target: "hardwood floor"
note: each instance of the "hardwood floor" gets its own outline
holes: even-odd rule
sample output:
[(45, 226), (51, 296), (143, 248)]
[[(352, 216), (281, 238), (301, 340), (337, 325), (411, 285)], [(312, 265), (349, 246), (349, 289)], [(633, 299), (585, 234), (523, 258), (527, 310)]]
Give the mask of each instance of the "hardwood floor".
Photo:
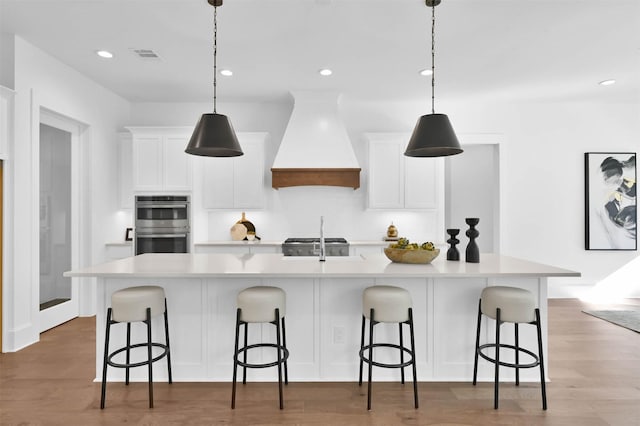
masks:
[[(440, 383), (424, 382), (419, 384), (420, 409), (413, 409), (412, 386), (395, 383), (374, 383), (373, 411), (366, 411), (366, 386), (358, 387), (357, 383), (291, 383), (285, 390), (285, 410), (278, 409), (276, 384), (272, 383), (252, 383), (238, 387), (236, 410), (230, 410), (231, 383), (157, 383), (154, 388), (155, 409), (147, 408), (146, 383), (133, 383), (128, 387), (113, 383), (108, 389), (106, 410), (99, 410), (100, 383), (93, 383), (95, 348), (95, 318), (78, 318), (42, 334), (40, 342), (16, 353), (0, 354), (0, 424), (5, 425), (218, 425), (223, 424), (246, 425), (580, 425), (640, 426), (640, 334), (582, 313), (587, 306), (574, 299), (552, 299), (549, 304), (549, 373), (551, 380), (547, 387), (549, 406), (547, 412), (541, 409), (539, 384), (523, 383), (518, 389), (511, 383), (501, 384), (500, 410), (493, 410), (493, 387), (491, 383)], [(628, 303), (640, 304), (636, 298)]]

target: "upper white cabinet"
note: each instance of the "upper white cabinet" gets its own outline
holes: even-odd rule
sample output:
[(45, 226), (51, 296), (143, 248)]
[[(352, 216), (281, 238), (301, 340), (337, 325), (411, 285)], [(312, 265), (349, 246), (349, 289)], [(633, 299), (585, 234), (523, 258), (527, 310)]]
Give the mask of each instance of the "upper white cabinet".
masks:
[(14, 103), (14, 97), (15, 93), (14, 91), (3, 86), (0, 86), (0, 159), (8, 159), (8, 147), (9, 141), (13, 136), (13, 125)]
[(368, 134), (369, 144), (369, 168), (368, 207), (372, 209), (419, 209), (444, 210), (444, 163), (442, 158), (417, 158), (404, 156), (404, 152), (409, 139), (409, 135), (401, 134)]
[(132, 181), (132, 138), (131, 133), (127, 132), (119, 133), (118, 154), (118, 173), (119, 195), (119, 205), (121, 209), (132, 209), (134, 206), (134, 197)]
[(185, 127), (127, 127), (132, 134), (133, 160), (132, 178), (134, 191), (187, 191), (192, 189), (192, 156), (184, 151), (194, 129)]
[(237, 157), (226, 157), (222, 158), (206, 157), (197, 157), (198, 167), (201, 171), (198, 175), (202, 176), (202, 197), (203, 207), (207, 209), (259, 209), (264, 208), (264, 194), (265, 190), (264, 177), (265, 172), (264, 161), (264, 156), (267, 133), (236, 133), (244, 155)]

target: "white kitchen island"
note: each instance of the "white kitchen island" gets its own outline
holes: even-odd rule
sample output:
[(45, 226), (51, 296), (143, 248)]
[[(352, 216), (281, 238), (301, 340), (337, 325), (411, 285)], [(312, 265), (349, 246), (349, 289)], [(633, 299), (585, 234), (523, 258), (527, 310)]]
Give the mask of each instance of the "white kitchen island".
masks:
[[(173, 377), (177, 381), (231, 381), (236, 295), (241, 289), (256, 285), (270, 285), (282, 287), (287, 293), (287, 343), (290, 350), (289, 377), (291, 381), (357, 381), (358, 373), (362, 289), (377, 284), (398, 285), (410, 291), (414, 304), (418, 381), (469, 381), (472, 374), (478, 299), (482, 288), (491, 285), (507, 285), (525, 288), (535, 293), (541, 311), (546, 349), (547, 281), (548, 277), (576, 277), (578, 272), (493, 254), (482, 254), (478, 264), (447, 261), (444, 252), (430, 265), (413, 265), (392, 263), (382, 254), (328, 258), (324, 263), (313, 257), (285, 257), (280, 254), (145, 254), (64, 273), (69, 277), (97, 277), (96, 378), (101, 375), (106, 310), (113, 290), (136, 285), (159, 285), (165, 288), (168, 301)], [(522, 325), (520, 332), (523, 346), (536, 349), (535, 327)], [(272, 369), (249, 369), (247, 379), (272, 381), (277, 377)], [(275, 335), (273, 325), (250, 325), (250, 341), (262, 333), (268, 338)], [(397, 325), (376, 325), (376, 337), (397, 339)], [(375, 369), (375, 380), (398, 380), (398, 370)], [(482, 380), (492, 380), (491, 364), (481, 361), (479, 375)], [(124, 342), (124, 332), (113, 328), (112, 347)], [(161, 364), (153, 367), (155, 379), (166, 378), (166, 369)], [(146, 380), (146, 369), (133, 369), (132, 379)], [(537, 380), (537, 369), (522, 372), (523, 380)], [(503, 342), (512, 340), (512, 325), (504, 325)], [(161, 316), (154, 319), (154, 333), (162, 338)], [(110, 368), (110, 380), (123, 380), (123, 372)], [(144, 326), (134, 327), (134, 337), (144, 339)], [(272, 359), (276, 354), (266, 350), (253, 356)], [(493, 334), (493, 320), (489, 327), (484, 327), (483, 338)], [(380, 352), (376, 357), (389, 358), (395, 354)], [(507, 368), (503, 377), (509, 378)]]

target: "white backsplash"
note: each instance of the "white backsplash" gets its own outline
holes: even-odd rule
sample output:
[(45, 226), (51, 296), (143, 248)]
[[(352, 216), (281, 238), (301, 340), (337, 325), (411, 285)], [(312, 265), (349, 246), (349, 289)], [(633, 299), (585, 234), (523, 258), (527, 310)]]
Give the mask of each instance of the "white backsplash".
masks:
[[(438, 244), (444, 243), (445, 237), (435, 227), (436, 222), (435, 213), (424, 211), (379, 211), (366, 209), (366, 194), (363, 188), (355, 191), (349, 188), (315, 187), (310, 186), (269, 190), (268, 199), (268, 209), (260, 211), (246, 211), (246, 218), (256, 226), (257, 235), (264, 240), (273, 241), (283, 240), (288, 237), (310, 237), (319, 236), (320, 216), (324, 216), (325, 224), (325, 237), (343, 237), (350, 241), (375, 240), (382, 240), (386, 233), (387, 227), (393, 222), (399, 230), (399, 235), (404, 236), (413, 241), (432, 241)], [(194, 236), (194, 242), (206, 240), (211, 241), (230, 240), (230, 229), (241, 217), (241, 211), (208, 211), (207, 229), (206, 238), (200, 230)]]

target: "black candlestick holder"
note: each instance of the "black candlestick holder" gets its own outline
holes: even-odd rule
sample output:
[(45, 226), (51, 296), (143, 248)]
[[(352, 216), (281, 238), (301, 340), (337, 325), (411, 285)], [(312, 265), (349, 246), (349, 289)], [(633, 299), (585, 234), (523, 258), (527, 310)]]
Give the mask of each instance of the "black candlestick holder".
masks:
[(469, 263), (479, 263), (480, 259), (479, 248), (475, 240), (479, 236), (479, 232), (475, 227), (479, 222), (479, 218), (466, 218), (465, 221), (470, 228), (466, 231), (466, 236), (469, 237), (469, 242), (466, 248), (465, 261)]
[(460, 255), (459, 251), (455, 246), (461, 241), (456, 238), (460, 231), (460, 229), (447, 229), (446, 231), (450, 237), (447, 241), (450, 245), (450, 247), (447, 252), (447, 260), (454, 261), (460, 261)]

